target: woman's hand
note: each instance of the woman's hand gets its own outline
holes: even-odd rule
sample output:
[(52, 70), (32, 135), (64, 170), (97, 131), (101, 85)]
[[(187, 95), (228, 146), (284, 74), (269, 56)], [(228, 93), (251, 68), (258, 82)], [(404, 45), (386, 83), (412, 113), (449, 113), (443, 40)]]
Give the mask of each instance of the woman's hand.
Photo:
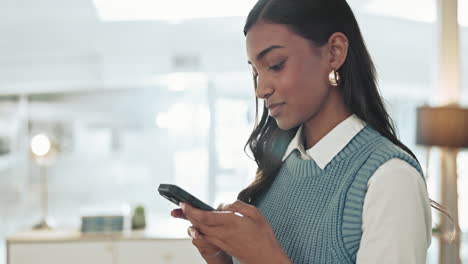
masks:
[[(202, 234), (200, 234), (192, 225), (188, 230), (190, 238), (192, 236), (192, 243), (198, 250), (207, 263), (212, 264), (218, 263), (223, 264), (232, 263), (231, 257), (227, 255), (223, 250), (207, 241)], [(187, 219), (182, 210), (183, 209), (175, 209), (171, 212), (171, 216), (183, 219)], [(223, 204), (220, 204), (216, 210), (223, 210)]]
[(241, 262), (245, 264), (256, 263), (291, 263), (279, 244), (270, 225), (257, 208), (253, 206), (240, 201), (237, 201), (232, 204), (224, 206), (222, 211), (216, 211), (212, 212), (200, 210), (184, 203), (181, 206), (184, 217), (192, 223), (194, 229), (196, 229), (201, 237), (209, 243), (221, 249), (228, 254), (233, 256)]

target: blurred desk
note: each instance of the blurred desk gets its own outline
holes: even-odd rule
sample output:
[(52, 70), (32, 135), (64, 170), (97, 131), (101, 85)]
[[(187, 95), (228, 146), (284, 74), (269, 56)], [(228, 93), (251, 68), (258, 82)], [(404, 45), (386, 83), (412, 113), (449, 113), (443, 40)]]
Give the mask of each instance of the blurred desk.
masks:
[(59, 264), (91, 264), (95, 263), (104, 264), (132, 264), (136, 263), (143, 264), (156, 263), (167, 264), (190, 263), (205, 263), (189, 238), (178, 237), (161, 237), (154, 233), (144, 232), (125, 232), (117, 234), (83, 234), (78, 231), (70, 230), (56, 230), (52, 231), (30, 231), (15, 234), (7, 238), (7, 264), (27, 264), (36, 263)]

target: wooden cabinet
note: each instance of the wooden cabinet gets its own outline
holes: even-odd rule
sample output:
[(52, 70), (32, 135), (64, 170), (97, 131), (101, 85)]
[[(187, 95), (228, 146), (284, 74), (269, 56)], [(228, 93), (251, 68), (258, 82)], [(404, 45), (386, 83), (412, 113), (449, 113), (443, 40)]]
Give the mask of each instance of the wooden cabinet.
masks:
[[(136, 263), (141, 264), (150, 264), (159, 263), (164, 264), (201, 263), (205, 263), (199, 255), (198, 250), (191, 244), (191, 240), (187, 241), (178, 241), (175, 240), (171, 241), (121, 241), (116, 244), (117, 259), (119, 260), (118, 264), (132, 264)], [(159, 260), (156, 263), (155, 260)]]
[(58, 264), (68, 263), (69, 264), (94, 263), (111, 264), (116, 263), (113, 254), (113, 247), (112, 242), (104, 242), (88, 242), (84, 243), (80, 242), (65, 242), (61, 243), (57, 242), (51, 243), (10, 243), (8, 246), (8, 264), (25, 264), (29, 263)]
[(188, 263), (192, 264), (205, 263), (198, 251), (192, 244), (191, 239), (187, 238), (167, 238), (147, 236), (148, 235), (130, 233), (122, 235), (113, 235), (83, 236), (76, 232), (40, 231), (42, 232), (32, 232), (13, 235), (7, 239), (7, 264), (34, 264), (38, 263), (45, 264), (124, 264), (179, 264)]

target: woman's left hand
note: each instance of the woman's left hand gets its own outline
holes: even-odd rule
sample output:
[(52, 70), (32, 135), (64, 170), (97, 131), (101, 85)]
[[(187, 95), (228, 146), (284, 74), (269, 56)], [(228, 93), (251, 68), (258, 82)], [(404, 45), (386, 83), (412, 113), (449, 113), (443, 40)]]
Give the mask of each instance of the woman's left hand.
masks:
[(281, 247), (275, 236), (271, 226), (257, 208), (241, 201), (237, 201), (232, 204), (225, 205), (222, 211), (205, 211), (197, 209), (185, 203), (181, 205), (182, 210), (187, 219), (191, 222), (194, 228), (202, 235), (204, 239), (217, 246), (231, 256), (233, 256), (241, 262), (246, 264), (253, 263), (291, 263)]

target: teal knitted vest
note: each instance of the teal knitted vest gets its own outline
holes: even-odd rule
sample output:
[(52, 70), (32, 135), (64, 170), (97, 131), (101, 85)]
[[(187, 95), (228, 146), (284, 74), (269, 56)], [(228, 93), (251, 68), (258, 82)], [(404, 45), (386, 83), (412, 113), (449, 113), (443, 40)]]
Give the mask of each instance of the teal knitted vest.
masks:
[[(297, 150), (293, 151), (284, 162), (274, 181), (268, 191), (258, 199), (255, 205), (261, 212), (271, 225), (280, 244), (294, 264), (305, 263), (355, 263), (362, 234), (362, 211), (368, 180), (381, 165), (392, 158), (398, 158), (409, 163), (423, 175), (422, 171), (418, 163), (408, 154), (369, 126), (366, 126), (331, 160), (323, 170), (312, 160), (303, 160)], [(234, 264), (239, 262), (233, 257)]]

